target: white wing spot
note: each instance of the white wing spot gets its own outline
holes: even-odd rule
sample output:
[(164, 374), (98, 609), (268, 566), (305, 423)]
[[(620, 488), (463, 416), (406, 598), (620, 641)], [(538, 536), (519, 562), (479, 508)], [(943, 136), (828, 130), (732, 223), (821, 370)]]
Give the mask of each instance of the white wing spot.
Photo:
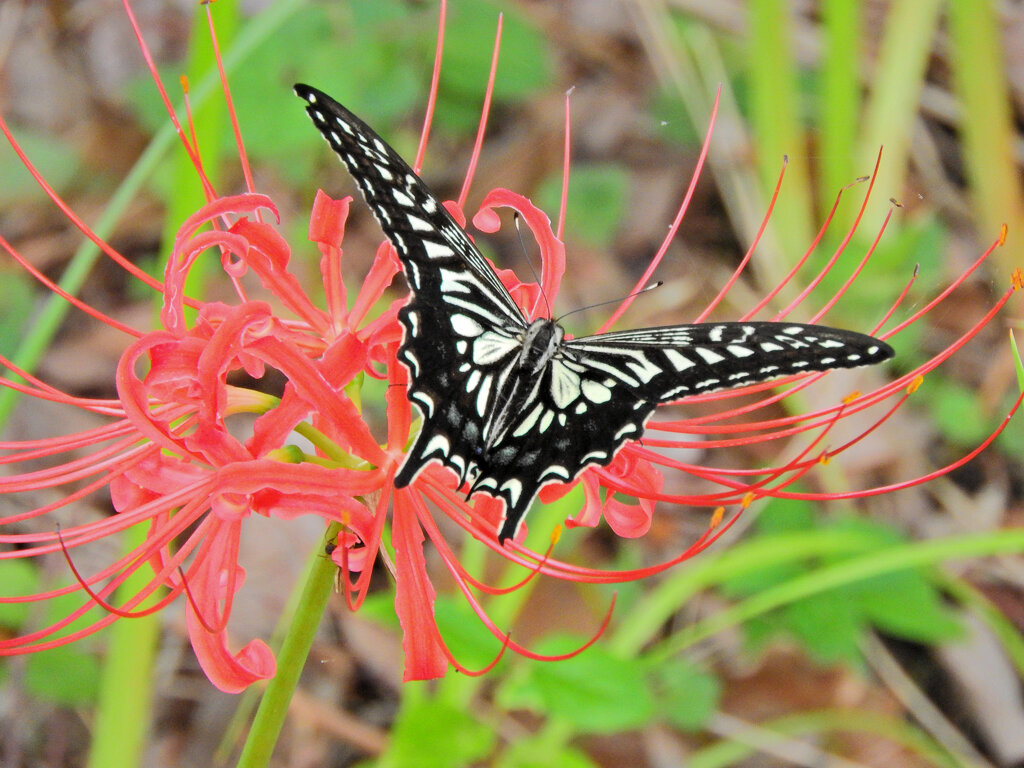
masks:
[(427, 254), (428, 258), (441, 258), (453, 256), (453, 250), (447, 245), (429, 240), (423, 240), (423, 247)]
[(699, 356), (708, 364), (714, 364), (724, 359), (723, 356), (709, 349), (701, 347), (695, 347), (694, 349)]
[(473, 362), (479, 365), (488, 365), (503, 359), (511, 353), (520, 349), (520, 345), (515, 340), (492, 331), (487, 331), (479, 335), (473, 345)]
[(514, 431), (512, 436), (521, 437), (530, 432), (538, 420), (543, 409), (543, 405), (538, 402), (535, 406)]
[(377, 171), (381, 177), (387, 181), (393, 181), (394, 176), (390, 169), (385, 166), (380, 164), (376, 164)]
[(425, 447), (422, 456), (427, 457), (433, 454), (438, 453), (445, 456), (450, 453), (450, 443), (444, 435), (438, 434), (431, 438)]
[(583, 380), (581, 386), (583, 394), (590, 401), (597, 404), (607, 402), (611, 399), (612, 395), (611, 389), (598, 382), (590, 380)]
[(737, 358), (744, 358), (754, 354), (752, 350), (746, 347), (734, 344), (727, 346), (727, 350)]
[(494, 377), (489, 375), (485, 377), (477, 395), (476, 407), (478, 413), (482, 418), (486, 416), (488, 408), (488, 402), (492, 385), (494, 381)]
[(411, 213), (406, 215), (412, 229), (417, 231), (428, 232), (433, 231), (434, 228), (425, 220)]
[(550, 410), (546, 410), (541, 418), (539, 427), (538, 428), (541, 433), (546, 432), (554, 419), (554, 412)]
[(475, 320), (467, 315), (461, 313), (451, 314), (450, 321), (453, 329), (458, 335), (469, 338), (474, 338), (478, 337), (484, 332), (484, 328)]
[(712, 327), (709, 331), (709, 339), (713, 342), (720, 342), (724, 333), (726, 327), (722, 325), (717, 325)]
[(392, 195), (396, 202), (405, 207), (411, 208), (415, 208), (415, 202), (411, 197), (401, 190), (397, 188), (392, 188)]
[(509, 496), (511, 506), (516, 506), (517, 503), (522, 492), (522, 483), (518, 480), (513, 478), (508, 480), (500, 486), (500, 491), (506, 491)]
[(696, 363), (674, 349), (668, 348), (663, 351), (666, 357), (678, 372), (694, 366)]
[(551, 363), (551, 394), (556, 406), (562, 409), (566, 408), (580, 396), (580, 377), (557, 359)]
[(782, 351), (785, 349), (783, 346), (773, 342), (762, 342), (759, 347), (765, 352), (775, 352)]

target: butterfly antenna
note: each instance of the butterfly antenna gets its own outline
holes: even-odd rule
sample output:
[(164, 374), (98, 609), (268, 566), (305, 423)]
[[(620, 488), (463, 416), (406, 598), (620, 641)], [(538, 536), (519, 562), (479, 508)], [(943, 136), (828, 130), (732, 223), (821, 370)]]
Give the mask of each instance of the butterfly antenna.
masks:
[(555, 319), (555, 322), (559, 323), (570, 315), (606, 305), (618, 303), (661, 287), (665, 283), (662, 281), (658, 281), (641, 289), (622, 297), (580, 307), (569, 312)]
[(552, 309), (544, 288), (542, 281), (535, 267), (532, 259), (526, 247), (520, 225), (520, 215), (518, 211), (514, 211), (513, 216), (514, 224), (521, 249), (530, 269), (532, 276), (539, 288), (546, 308), (546, 316), (551, 317), (552, 313)]

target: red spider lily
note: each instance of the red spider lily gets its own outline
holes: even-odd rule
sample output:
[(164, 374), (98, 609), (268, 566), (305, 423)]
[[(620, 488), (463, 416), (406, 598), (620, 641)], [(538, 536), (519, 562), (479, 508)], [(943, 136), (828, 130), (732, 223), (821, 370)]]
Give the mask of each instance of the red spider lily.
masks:
[[(66, 551), (72, 561), (76, 548), (144, 522), (148, 527), (145, 543), (100, 571), (44, 593), (0, 600), (24, 603), (82, 591), (82, 608), (47, 628), (0, 642), (0, 654), (24, 653), (72, 641), (122, 616), (157, 610), (186, 591), (189, 636), (205, 673), (221, 690), (236, 691), (275, 672), (273, 655), (259, 639), (232, 653), (226, 631), (234, 597), (245, 576), (237, 557), (242, 525), (252, 513), (288, 518), (310, 513), (344, 526), (333, 555), (347, 602), (356, 609), (365, 596), (373, 562), (383, 557), (396, 581), (396, 611), (403, 627), (407, 680), (439, 677), (456, 662), (434, 622), (434, 593), (423, 549), (429, 539), (452, 579), (503, 646), (542, 659), (511, 640), (489, 617), (478, 596), (508, 592), (481, 582), (463, 567), (434, 517), (438, 511), (525, 572), (584, 582), (618, 583), (657, 573), (701, 551), (718, 538), (756, 498), (853, 498), (910, 487), (962, 464), (986, 446), (996, 434), (957, 463), (896, 485), (833, 495), (793, 491), (793, 482), (870, 435), (905, 401), (920, 379), (977, 334), (1007, 302), (1011, 288), (959, 340), (918, 368), (883, 386), (812, 412), (777, 417), (778, 407), (821, 378), (823, 373), (692, 398), (686, 401), (723, 404), (716, 414), (652, 422), (648, 438), (625, 447), (608, 467), (588, 469), (580, 478), (586, 502), (568, 524), (594, 527), (603, 516), (618, 536), (645, 534), (659, 500), (713, 509), (706, 533), (669, 561), (626, 572), (578, 567), (524, 547), (522, 538), (503, 547), (496, 540), (501, 504), (485, 496), (466, 502), (451, 472), (433, 464), (409, 487), (395, 491), (391, 483), (415, 424), (405, 392), (408, 373), (395, 359), (401, 336), (396, 301), (382, 310), (384, 294), (400, 267), (390, 246), (382, 244), (351, 308), (341, 278), (341, 245), (350, 202), (318, 194), (311, 215), (310, 238), (320, 248), (326, 307), (318, 307), (288, 269), (291, 248), (264, 216), (278, 217), (272, 201), (254, 191), (219, 198), (203, 174), (199, 154), (179, 127), (181, 138), (207, 191), (208, 203), (180, 227), (161, 283), (140, 273), (105, 243), (99, 243), (109, 257), (162, 294), (161, 328), (148, 333), (137, 331), (68, 296), (77, 307), (131, 336), (116, 371), (117, 400), (73, 398), (14, 368), (29, 383), (8, 385), (26, 394), (109, 416), (111, 424), (92, 431), (32, 442), (4, 443), (8, 465), (90, 448), (89, 457), (2, 478), (0, 492), (14, 493), (78, 482), (82, 486), (52, 504), (1, 518), (4, 559)], [(498, 275), (532, 318), (556, 297), (565, 265), (561, 217), (554, 232), (546, 215), (520, 195), (498, 188), (488, 194), (473, 221), (480, 230), (495, 231), (499, 206), (519, 211), (535, 236), (542, 254), (541, 285), (520, 282), (510, 271)], [(714, 449), (803, 439), (793, 457), (759, 470), (714, 468), (680, 461), (678, 449)], [(231, 304), (197, 302), (184, 297), (184, 281), (192, 264), (211, 250), (218, 255), (238, 294)], [(62, 530), (23, 531), (20, 526), (108, 486), (116, 515)], [(387, 378), (387, 439), (381, 447), (349, 393), (361, 374)], [(936, 307), (980, 265), (991, 249), (934, 300), (888, 330), (909, 285), (870, 332), (892, 340)], [(281, 398), (226, 383), (236, 370), (258, 379), (268, 366), (287, 377)], [(686, 495), (664, 491), (666, 467), (698, 478), (714, 490)], [(116, 607), (109, 598), (140, 567), (153, 572), (148, 584)], [(481, 142), (493, 80), (493, 69), (477, 143), (460, 200), (447, 204), (459, 222)], [(850, 242), (853, 227), (834, 256), (776, 320), (794, 313)], [(239, 280), (250, 269), (281, 309), (247, 297)], [(227, 428), (226, 418), (239, 412), (258, 415), (251, 436), (243, 442)], [(697, 173), (668, 236), (639, 285), (646, 285), (681, 222), (696, 182)], [(437, 55), (417, 169), (421, 163), (438, 81), (444, 6)], [(837, 302), (870, 258), (872, 247), (841, 289), (809, 321), (818, 321)], [(87, 237), (98, 240), (21, 157), (52, 198)], [(85, 628), (71, 625), (97, 603), (108, 613)], [(841, 422), (857, 424), (853, 434), (834, 446), (828, 442)], [(698, 320), (705, 318), (738, 279), (754, 247), (733, 277)], [(58, 291), (2, 239), (0, 245), (50, 288)], [(785, 285), (784, 281), (742, 319), (760, 312)], [(390, 509), (392, 558), (382, 547)], [(541, 496), (548, 502), (571, 486), (551, 486)], [(310, 454), (293, 442), (295, 432), (314, 444)], [(140, 33), (139, 43), (166, 100)], [(153, 605), (146, 601), (163, 587), (168, 591)], [(811, 248), (789, 274), (789, 282), (809, 256)], [(1, 119), (0, 129), (22, 154)], [(240, 142), (240, 162), (251, 179)]]

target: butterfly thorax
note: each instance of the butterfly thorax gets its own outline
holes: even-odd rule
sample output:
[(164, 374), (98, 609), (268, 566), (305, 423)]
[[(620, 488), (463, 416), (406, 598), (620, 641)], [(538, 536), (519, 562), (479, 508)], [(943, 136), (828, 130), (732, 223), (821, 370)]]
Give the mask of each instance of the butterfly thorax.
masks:
[(519, 360), (518, 367), (522, 373), (529, 375), (537, 373), (545, 368), (561, 345), (564, 338), (564, 329), (553, 320), (545, 318), (541, 318), (532, 322), (523, 335), (523, 347)]
[(485, 454), (500, 441), (514, 421), (520, 416), (526, 403), (533, 399), (543, 379), (542, 375), (561, 346), (564, 338), (564, 329), (553, 320), (546, 318), (541, 318), (533, 321), (523, 333), (521, 350), (517, 361), (502, 389), (498, 392), (493, 415), (484, 429), (485, 439), (484, 448)]

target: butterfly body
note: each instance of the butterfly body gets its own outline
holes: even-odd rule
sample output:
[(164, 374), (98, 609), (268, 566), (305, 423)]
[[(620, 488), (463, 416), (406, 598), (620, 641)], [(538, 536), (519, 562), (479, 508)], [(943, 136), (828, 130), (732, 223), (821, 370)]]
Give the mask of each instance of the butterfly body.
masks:
[(625, 442), (640, 438), (657, 405), (695, 395), (800, 373), (873, 364), (893, 356), (892, 348), (871, 336), (822, 326), (766, 322), (727, 322), (655, 327), (568, 339), (558, 322), (543, 317), (529, 322), (489, 264), (435, 196), (401, 158), (373, 130), (329, 96), (309, 86), (296, 85), (296, 93), (307, 102), (307, 111), (318, 129), (346, 165), (399, 256), (411, 288), (411, 299), (398, 315), (405, 333), (397, 357), (410, 373), (408, 396), (422, 413), (423, 425), (395, 479), (396, 488), (406, 486), (431, 462), (438, 461), (455, 472), (468, 495), (483, 491), (504, 501), (505, 516), (497, 537), (502, 542), (514, 536), (541, 486), (572, 481), (587, 467), (608, 465)]

